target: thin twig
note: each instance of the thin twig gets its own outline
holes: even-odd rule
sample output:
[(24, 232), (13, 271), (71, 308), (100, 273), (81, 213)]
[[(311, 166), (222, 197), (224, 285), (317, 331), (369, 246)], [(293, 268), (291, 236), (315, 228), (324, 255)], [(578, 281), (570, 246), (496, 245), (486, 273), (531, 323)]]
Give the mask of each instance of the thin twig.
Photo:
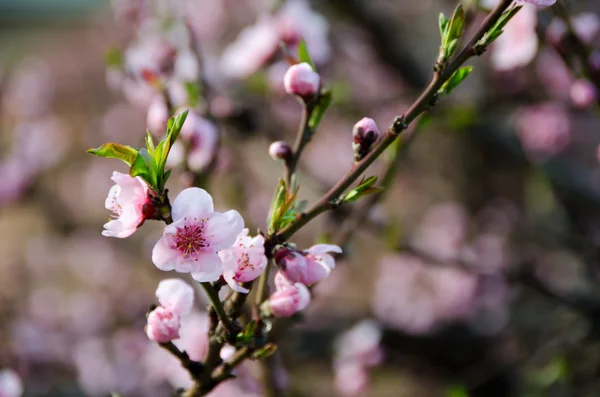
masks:
[(206, 282), (202, 282), (201, 284), (208, 296), (222, 324), (224, 329), (229, 333), (234, 332), (234, 328), (233, 324), (224, 309), (222, 303), (219, 298), (218, 294), (210, 283)]

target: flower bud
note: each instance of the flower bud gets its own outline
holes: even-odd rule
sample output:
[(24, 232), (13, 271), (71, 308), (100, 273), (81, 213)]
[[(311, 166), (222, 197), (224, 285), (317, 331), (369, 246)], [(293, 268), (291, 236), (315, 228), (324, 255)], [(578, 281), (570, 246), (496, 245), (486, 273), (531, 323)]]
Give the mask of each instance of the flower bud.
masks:
[(290, 317), (306, 308), (310, 302), (310, 293), (307, 287), (301, 283), (282, 285), (274, 292), (266, 302), (266, 310), (271, 314), (277, 317)]
[(149, 313), (147, 320), (146, 333), (150, 340), (160, 343), (166, 343), (178, 338), (179, 338), (180, 319), (178, 315), (174, 313), (169, 309), (161, 306), (156, 308), (156, 309)]
[(286, 279), (292, 282), (297, 282), (304, 283), (307, 271), (307, 262), (303, 255), (299, 251), (282, 248), (276, 252), (274, 259), (281, 275), (285, 276)]
[(318, 73), (316, 73), (308, 63), (304, 62), (299, 64), (293, 65), (289, 68), (284, 77), (284, 87), (286, 92), (291, 95), (296, 95), (301, 97), (306, 100), (309, 99), (318, 92), (320, 85), (320, 77)]
[(596, 100), (597, 96), (597, 91), (595, 86), (589, 80), (581, 79), (574, 82), (571, 87), (570, 92), (570, 98), (574, 105), (581, 108), (585, 108), (589, 106)]
[(369, 152), (373, 144), (378, 140), (380, 133), (374, 120), (370, 118), (365, 117), (353, 126), (353, 147), (355, 155), (355, 160), (358, 161), (362, 160)]
[(281, 160), (288, 161), (292, 156), (292, 150), (288, 143), (284, 141), (277, 141), (272, 143), (269, 147), (269, 154), (273, 160)]

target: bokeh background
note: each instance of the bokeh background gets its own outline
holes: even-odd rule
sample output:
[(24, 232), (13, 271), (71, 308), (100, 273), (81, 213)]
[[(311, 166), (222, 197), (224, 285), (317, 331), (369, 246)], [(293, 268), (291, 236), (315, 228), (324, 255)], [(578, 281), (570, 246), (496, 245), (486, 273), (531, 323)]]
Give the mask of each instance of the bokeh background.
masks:
[[(494, 49), (469, 63), (476, 67), (467, 81), (433, 110), (397, 163), (397, 173), (388, 195), (360, 222), (334, 272), (314, 290), (314, 299), (301, 322), (285, 335), (279, 352), (291, 396), (590, 396), (600, 396), (600, 181), (598, 104), (573, 93), (579, 75), (567, 69), (546, 32), (555, 14), (540, 9), (532, 58), (507, 68), (494, 61)], [(217, 209), (239, 209), (251, 229), (264, 228), (272, 194), (284, 167), (267, 156), (270, 142), (282, 138), (292, 143), (302, 111), (297, 101), (283, 92), (282, 77), (286, 67), (279, 52), (270, 55), (258, 34), (239, 45), (241, 29), (258, 24), (266, 13), (277, 14), (270, 2), (255, 0), (118, 0), (112, 3), (101, 0), (0, 0), (0, 366), (17, 371), (25, 386), (24, 396), (108, 396), (114, 391), (123, 396), (165, 396), (185, 382), (173, 368), (179, 365), (148, 340), (144, 332), (145, 318), (159, 280), (176, 275), (162, 273), (151, 263), (151, 250), (163, 226), (151, 221), (125, 241), (99, 235), (109, 214), (104, 207), (112, 170), (126, 171), (124, 163), (92, 157), (84, 151), (110, 140), (138, 147), (143, 145), (148, 109), (158, 95), (120, 63), (128, 49), (162, 28), (176, 48), (190, 41), (190, 31), (203, 57), (203, 67), (181, 60), (176, 67), (179, 79), (202, 74), (212, 89), (197, 109), (212, 114), (222, 137), (214, 166), (199, 179), (215, 198)], [(353, 160), (351, 133), (353, 124), (365, 115), (374, 118), (382, 131), (408, 107), (428, 81), (439, 48), (438, 12), (452, 13), (453, 1), (317, 0), (286, 16), (303, 30), (325, 84), (334, 90), (334, 103), (300, 163), (300, 198), (314, 201), (343, 175)], [(366, 318), (381, 326), (383, 360), (359, 386), (335, 364), (353, 342), (334, 342), (342, 333)], [(338, 242), (347, 216), (361, 207), (361, 202), (311, 221), (293, 240), (303, 249), (319, 241)], [(600, 1), (568, 1), (572, 14), (598, 13)], [(188, 173), (176, 170), (168, 185), (173, 197), (190, 181)], [(188, 339), (201, 338), (203, 302), (197, 302), (198, 316), (185, 333)], [(169, 21), (140, 32), (141, 20), (158, 16)], [(175, 82), (170, 93), (176, 99), (190, 93)], [(383, 157), (368, 174), (381, 174), (389, 161)], [(185, 15), (189, 32), (181, 33), (174, 21)], [(137, 58), (157, 56), (146, 48)], [(588, 43), (599, 48), (596, 34)], [(247, 378), (256, 376), (251, 364)], [(484, 14), (473, 15), (475, 25)]]

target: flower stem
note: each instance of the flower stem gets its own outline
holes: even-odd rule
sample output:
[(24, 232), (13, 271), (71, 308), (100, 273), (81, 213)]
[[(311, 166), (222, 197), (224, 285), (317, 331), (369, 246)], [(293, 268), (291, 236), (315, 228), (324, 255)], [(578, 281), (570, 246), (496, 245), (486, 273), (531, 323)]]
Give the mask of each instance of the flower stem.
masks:
[(319, 96), (303, 104), (304, 108), (299, 130), (297, 134), (296, 141), (294, 145), (292, 156), (290, 160), (286, 162), (286, 179), (288, 191), (294, 191), (294, 187), (292, 185), (294, 175), (301, 155), (305, 147), (311, 139), (314, 133), (314, 131), (310, 128), (309, 123), (314, 108), (314, 104), (318, 102)]
[(339, 205), (338, 201), (341, 194), (347, 190), (363, 173), (396, 139), (400, 139), (400, 145), (407, 143), (413, 136), (414, 130), (400, 134), (406, 130), (407, 126), (423, 113), (435, 105), (439, 90), (468, 59), (482, 52), (476, 49), (477, 44), (480, 40), (498, 20), (506, 9), (512, 4), (512, 0), (501, 0), (494, 10), (488, 15), (470, 41), (456, 57), (453, 61), (448, 64), (442, 71), (436, 71), (430, 83), (420, 96), (410, 107), (403, 116), (399, 116), (389, 128), (380, 142), (374, 147), (372, 151), (359, 162), (355, 163), (345, 176), (308, 210), (298, 215), (295, 220), (269, 238), (269, 242), (273, 246), (287, 240), (311, 220), (320, 214)]
[(234, 331), (234, 327), (230, 319), (227, 315), (219, 298), (218, 294), (213, 287), (209, 282), (203, 282), (199, 284), (201, 284), (208, 296), (224, 328), (228, 333), (232, 333)]

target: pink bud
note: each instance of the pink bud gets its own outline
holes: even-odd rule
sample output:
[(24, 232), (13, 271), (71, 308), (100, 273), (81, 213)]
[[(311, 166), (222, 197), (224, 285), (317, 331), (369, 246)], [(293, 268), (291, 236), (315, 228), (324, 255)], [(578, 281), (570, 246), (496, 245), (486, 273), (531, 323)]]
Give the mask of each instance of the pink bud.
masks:
[(570, 92), (570, 96), (572, 101), (574, 105), (581, 108), (585, 108), (589, 106), (596, 100), (597, 96), (597, 91), (595, 86), (589, 80), (581, 79), (574, 82), (571, 87)]
[(372, 146), (378, 139), (380, 134), (377, 125), (373, 119), (365, 117), (355, 124), (353, 128), (353, 147), (355, 154), (355, 160), (359, 161), (368, 154)]
[(291, 282), (298, 282), (310, 286), (322, 280), (327, 277), (335, 266), (335, 260), (328, 252), (342, 253), (342, 250), (338, 246), (325, 244), (318, 244), (303, 252), (286, 248), (280, 249), (275, 255), (275, 261), (279, 269), (281, 274)]
[(178, 315), (172, 312), (170, 309), (159, 306), (149, 314), (147, 319), (146, 334), (148, 335), (149, 339), (158, 343), (166, 343), (178, 338), (179, 338), (180, 319)]
[(282, 160), (287, 161), (291, 158), (292, 154), (292, 150), (288, 143), (284, 141), (277, 141), (272, 143), (269, 147), (269, 154), (273, 160)]
[(310, 302), (310, 293), (307, 287), (303, 283), (288, 284), (283, 281), (284, 277), (278, 274), (279, 278), (279, 282), (276, 281), (277, 290), (273, 293), (266, 303), (267, 307), (271, 314), (278, 317), (290, 317), (306, 308)]
[(23, 384), (21, 379), (18, 374), (14, 371), (10, 369), (4, 369), (0, 371), (0, 396), (5, 397), (20, 397), (23, 393)]
[(284, 87), (286, 92), (291, 95), (296, 95), (306, 99), (308, 99), (313, 96), (319, 90), (320, 82), (320, 76), (312, 68), (309, 64), (304, 62), (299, 64), (294, 65), (289, 68), (284, 77)]
[(299, 282), (304, 283), (307, 271), (307, 262), (303, 255), (299, 251), (286, 248), (279, 249), (274, 257), (275, 261), (280, 271), (279, 275), (285, 276), (286, 279), (292, 282)]

